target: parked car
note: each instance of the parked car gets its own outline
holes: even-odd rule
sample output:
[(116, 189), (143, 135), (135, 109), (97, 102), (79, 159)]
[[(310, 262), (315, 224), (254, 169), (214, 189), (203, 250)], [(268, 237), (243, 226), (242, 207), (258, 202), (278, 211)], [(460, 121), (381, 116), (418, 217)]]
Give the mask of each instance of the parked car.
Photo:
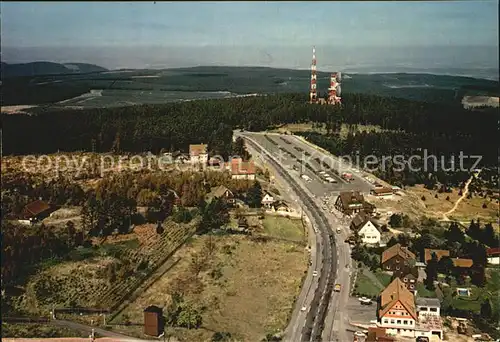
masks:
[(372, 300), (369, 298), (364, 297), (360, 297), (359, 300), (362, 305), (370, 305), (372, 304)]
[(341, 290), (341, 284), (335, 284), (334, 289), (335, 292), (340, 292)]

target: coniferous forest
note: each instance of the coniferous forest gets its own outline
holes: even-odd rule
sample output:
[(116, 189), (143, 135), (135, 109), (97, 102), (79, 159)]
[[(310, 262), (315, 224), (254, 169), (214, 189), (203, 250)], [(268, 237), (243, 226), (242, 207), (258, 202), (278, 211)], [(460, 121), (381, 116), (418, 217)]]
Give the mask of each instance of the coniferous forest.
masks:
[[(344, 94), (342, 108), (329, 106), (309, 105), (305, 94), (285, 94), (254, 97), (195, 101), (157, 105), (143, 105), (119, 108), (66, 109), (40, 108), (31, 115), (2, 115), (3, 125), (3, 155), (51, 153), (59, 151), (134, 152), (176, 150), (186, 151), (189, 143), (208, 143), (211, 153), (227, 156), (230, 152), (233, 129), (245, 129), (251, 131), (258, 131), (288, 123), (316, 122), (322, 124), (328, 133), (318, 138), (325, 140), (333, 152), (345, 154), (357, 150), (376, 153), (410, 152), (419, 149), (426, 149), (431, 153), (446, 155), (462, 152), (469, 155), (483, 155), (483, 165), (495, 165), (497, 161), (497, 130), (498, 110), (494, 108), (484, 108), (473, 111), (464, 109), (459, 105), (432, 104), (402, 99), (360, 94)], [(342, 140), (333, 139), (341, 124), (356, 125), (376, 125), (391, 132), (357, 134)]]

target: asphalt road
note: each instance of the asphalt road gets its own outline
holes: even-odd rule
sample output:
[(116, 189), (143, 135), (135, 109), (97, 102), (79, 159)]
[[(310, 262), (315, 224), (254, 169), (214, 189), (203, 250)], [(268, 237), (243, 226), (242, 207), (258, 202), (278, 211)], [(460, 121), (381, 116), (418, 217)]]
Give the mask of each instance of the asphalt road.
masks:
[[(316, 234), (316, 242), (311, 244), (314, 257), (285, 334), (286, 341), (342, 341), (351, 340), (348, 336), (349, 320), (347, 308), (349, 297), (350, 278), (352, 273), (350, 249), (344, 241), (349, 234), (349, 221), (336, 212), (330, 212), (322, 205), (322, 197), (326, 195), (338, 195), (339, 191), (357, 190), (367, 194), (373, 186), (364, 179), (361, 171), (339, 162), (339, 160), (297, 137), (289, 135), (237, 132), (258, 149), (264, 149), (265, 160), (272, 160), (271, 163), (301, 203), (314, 228), (312, 235)], [(333, 169), (354, 173), (354, 179), (351, 183), (345, 181), (323, 166), (325, 162)], [(317, 171), (325, 170), (336, 179), (338, 183), (327, 183), (317, 176)], [(338, 293), (332, 291), (335, 283), (341, 284), (342, 290)], [(319, 273), (318, 279), (312, 279), (311, 272), (316, 269)], [(302, 173), (310, 177), (310, 182), (301, 178)], [(336, 233), (337, 227), (340, 227), (340, 233)], [(305, 305), (306, 311), (300, 311)]]

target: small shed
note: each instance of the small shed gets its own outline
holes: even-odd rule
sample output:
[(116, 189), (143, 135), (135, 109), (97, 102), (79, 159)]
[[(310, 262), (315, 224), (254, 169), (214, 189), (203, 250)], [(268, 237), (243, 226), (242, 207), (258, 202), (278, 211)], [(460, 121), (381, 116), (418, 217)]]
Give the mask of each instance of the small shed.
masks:
[(163, 318), (163, 310), (159, 306), (151, 305), (144, 309), (144, 332), (146, 335), (153, 336), (157, 337), (162, 334), (164, 329)]
[(23, 209), (21, 215), (19, 219), (19, 223), (27, 224), (31, 224), (40, 221), (49, 216), (49, 215), (54, 209), (50, 204), (42, 200), (36, 200), (26, 205)]

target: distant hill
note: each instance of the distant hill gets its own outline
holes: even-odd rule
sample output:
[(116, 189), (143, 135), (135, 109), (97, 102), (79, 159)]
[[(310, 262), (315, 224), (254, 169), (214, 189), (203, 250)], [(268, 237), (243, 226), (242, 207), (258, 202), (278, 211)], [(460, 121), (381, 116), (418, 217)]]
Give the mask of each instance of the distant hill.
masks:
[(10, 64), (2, 62), (1, 67), (2, 78), (15, 77), (29, 77), (45, 75), (76, 74), (81, 74), (99, 72), (107, 71), (107, 69), (96, 65), (83, 63), (68, 63), (64, 64), (42, 61), (44, 62), (36, 62), (21, 64)]

